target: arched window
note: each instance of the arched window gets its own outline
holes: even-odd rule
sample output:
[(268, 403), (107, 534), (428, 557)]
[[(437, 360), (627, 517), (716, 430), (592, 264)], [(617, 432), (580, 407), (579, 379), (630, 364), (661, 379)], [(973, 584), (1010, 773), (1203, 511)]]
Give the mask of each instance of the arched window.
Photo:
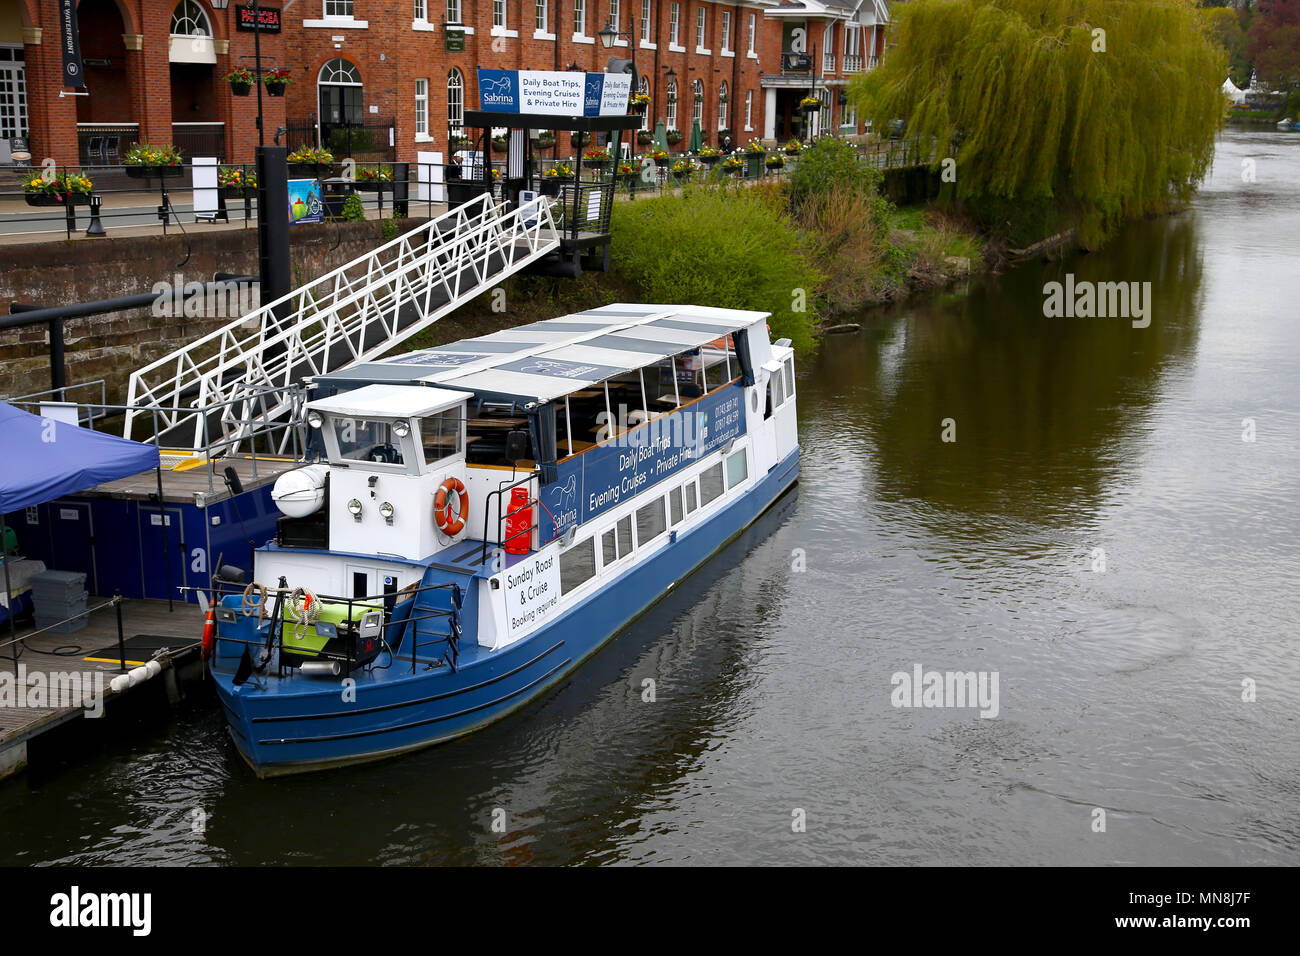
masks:
[(355, 65), (343, 58), (334, 58), (325, 63), (320, 70), (319, 82), (325, 84), (362, 86), (360, 74)]
[(211, 28), (206, 15), (196, 0), (181, 0), (172, 14), (170, 30), (171, 35), (180, 36), (212, 36)]
[(720, 85), (718, 99), (717, 126), (719, 130), (724, 129), (728, 127), (728, 109), (729, 89), (727, 84), (724, 80)]
[[(335, 58), (326, 62), (319, 71), (318, 78), (319, 112), (322, 144), (328, 149), (339, 150), (349, 141), (345, 128), (363, 125), (363, 90), (361, 76), (355, 65), (343, 58)], [(341, 128), (345, 130), (336, 136), (334, 131)]]
[[(650, 91), (648, 77), (641, 75), (639, 79), (638, 91), (649, 96)], [(641, 130), (650, 130), (650, 121), (653, 110), (647, 108), (642, 115)]]
[(678, 89), (676, 80), (674, 79), (669, 81), (667, 88), (667, 104), (666, 129), (677, 129), (677, 97)]
[(693, 96), (692, 117), (693, 121), (703, 124), (704, 86), (702, 80), (696, 79), (692, 85)]
[(447, 85), (447, 108), (448, 126), (453, 132), (460, 133), (464, 124), (464, 81), (462, 73), (454, 67), (448, 72)]

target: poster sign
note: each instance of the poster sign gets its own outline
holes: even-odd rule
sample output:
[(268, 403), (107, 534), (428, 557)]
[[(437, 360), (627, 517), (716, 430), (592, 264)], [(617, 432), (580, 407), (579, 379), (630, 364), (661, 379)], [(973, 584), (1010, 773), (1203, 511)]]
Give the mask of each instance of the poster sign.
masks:
[(631, 76), (627, 74), (478, 69), (480, 108), (485, 111), (563, 116), (603, 116), (626, 115), (631, 88)]
[(85, 89), (84, 70), (80, 47), (76, 0), (59, 0), (60, 34), (60, 43), (62, 52), (63, 74), (63, 86), (80, 89)]
[(463, 28), (448, 26), (445, 31), (445, 51), (450, 52), (463, 53), (465, 50), (465, 33)]
[(281, 12), (279, 8), (260, 7), (255, 11), (250, 5), (237, 7), (237, 28), (241, 31), (251, 32), (255, 30), (262, 33), (281, 33)]
[(558, 547), (552, 547), (530, 555), (526, 559), (508, 567), (505, 573), (505, 599), (511, 639), (518, 638), (557, 617), (560, 592), (560, 581)]
[(671, 477), (745, 432), (744, 397), (743, 386), (737, 382), (712, 393), (686, 407), (663, 415), (607, 444), (600, 445), (559, 464), (557, 481), (545, 487), (538, 497), (555, 520), (558, 536), (574, 524), (589, 521), (637, 494)]
[(321, 187), (316, 179), (297, 179), (288, 181), (289, 220), (291, 225), (306, 223), (319, 223), (323, 221), (323, 204), (321, 198)]

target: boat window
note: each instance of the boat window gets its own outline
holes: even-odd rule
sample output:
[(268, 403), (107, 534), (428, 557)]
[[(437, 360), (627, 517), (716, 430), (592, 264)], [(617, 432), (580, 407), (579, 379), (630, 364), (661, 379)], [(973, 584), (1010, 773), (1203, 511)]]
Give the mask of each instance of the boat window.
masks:
[(794, 395), (794, 377), (793, 356), (785, 358), (784, 362), (786, 374), (785, 389), (788, 396)]
[(723, 491), (723, 469), (722, 462), (718, 463), (704, 470), (700, 476), (700, 492), (702, 505), (707, 505), (722, 495)]
[(461, 408), (457, 406), (419, 419), (419, 440), (422, 446), (425, 462), (431, 464), (460, 452), (462, 448), (461, 439)]
[(683, 491), (685, 496), (686, 512), (688, 515), (693, 513), (699, 508), (697, 486), (693, 480), (683, 486)]
[(618, 521), (617, 525), (618, 533), (618, 555), (620, 559), (631, 552), (633, 547), (632, 538), (632, 515), (627, 515)]
[(747, 455), (746, 450), (742, 448), (729, 456), (726, 461), (727, 469), (727, 489), (733, 489), (748, 477), (747, 466)]
[(575, 544), (560, 554), (561, 594), (567, 593), (578, 587), (593, 577), (596, 573), (595, 558), (595, 538), (590, 537)]
[(774, 409), (780, 407), (784, 401), (784, 394), (782, 384), (784, 376), (780, 370), (769, 374), (768, 387), (767, 406), (764, 418), (770, 418)]
[(401, 465), (405, 463), (401, 439), (392, 433), (392, 422), (352, 418), (331, 417), (331, 422), (338, 443), (340, 458)]
[(616, 531), (614, 527), (609, 529), (602, 534), (602, 566), (607, 567), (617, 561)]
[(683, 499), (685, 486), (673, 489), (669, 494), (671, 523), (674, 526), (682, 522), (684, 516), (683, 505)]
[(661, 497), (638, 509), (636, 513), (637, 527), (637, 540), (638, 546), (643, 546), (666, 531), (664, 499)]

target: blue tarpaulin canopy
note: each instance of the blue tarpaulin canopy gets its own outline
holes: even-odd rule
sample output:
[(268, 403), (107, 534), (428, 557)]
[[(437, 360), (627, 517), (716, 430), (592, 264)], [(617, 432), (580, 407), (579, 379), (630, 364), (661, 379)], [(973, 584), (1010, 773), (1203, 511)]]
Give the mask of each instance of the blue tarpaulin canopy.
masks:
[(31, 414), (0, 401), (0, 515), (10, 513), (108, 482), (156, 468), (159, 464), (159, 455), (156, 447)]

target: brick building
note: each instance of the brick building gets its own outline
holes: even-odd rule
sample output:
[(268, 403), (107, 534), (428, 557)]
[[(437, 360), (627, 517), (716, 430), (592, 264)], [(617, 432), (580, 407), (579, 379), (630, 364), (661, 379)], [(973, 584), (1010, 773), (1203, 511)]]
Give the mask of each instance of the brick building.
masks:
[[(884, 0), (755, 0), (736, 4), (707, 0), (303, 0), (285, 14), (285, 55), (296, 73), (288, 98), (290, 146), (315, 140), (356, 157), (413, 160), (418, 150), (446, 151), (449, 133), (460, 129), (464, 108), (478, 105), (476, 68), (603, 71), (610, 57), (635, 58), (642, 89), (653, 98), (644, 126), (652, 130), (658, 120), (688, 136), (697, 118), (708, 142), (717, 144), (721, 130), (729, 130), (736, 145), (753, 138), (793, 135), (791, 107), (816, 84), (829, 106), (817, 123), (840, 123), (845, 114), (834, 94), (853, 73), (869, 68), (882, 51), (888, 11)], [(783, 51), (829, 42), (835, 46), (826, 59), (821, 46), (816, 64), (786, 64)], [(625, 36), (607, 51), (596, 34), (608, 23), (635, 34), (634, 50)]]
[[(446, 151), (448, 132), (459, 128), (464, 109), (478, 105), (477, 66), (541, 70), (604, 70), (610, 57), (635, 58), (644, 91), (652, 96), (645, 127), (660, 121), (688, 136), (697, 118), (709, 144), (729, 129), (734, 143), (861, 128), (838, 96), (852, 75), (875, 65), (885, 48), (886, 0), (751, 0), (739, 4), (705, 0), (298, 0), (285, 11), (283, 0), (267, 0), (265, 7), (282, 13), (282, 32), (261, 34), (264, 65), (288, 68), (293, 80), (284, 98), (262, 97), (268, 143), (280, 125), (288, 125), (288, 146), (319, 141), (358, 159), (414, 160), (417, 150)], [(25, 137), (35, 163), (48, 155), (61, 164), (113, 164), (132, 142), (175, 142), (191, 155), (217, 155), (228, 162), (251, 162), (256, 141), (256, 97), (235, 97), (222, 78), (236, 65), (252, 66), (253, 33), (239, 28), (237, 3), (226, 0), (79, 0), (78, 12), (87, 97), (62, 88), (58, 0), (0, 0), (0, 162), (11, 139)], [(625, 37), (606, 51), (596, 34), (608, 21), (636, 35), (634, 51)], [(824, 109), (806, 122), (796, 104), (815, 89)]]
[[(253, 66), (254, 34), (237, 28), (236, 7), (223, 0), (80, 0), (77, 9), (86, 88), (84, 97), (63, 88), (58, 0), (0, 0), (0, 153), (6, 153), (15, 137), (26, 138), (34, 163), (51, 156), (59, 164), (114, 164), (133, 142), (174, 143), (189, 155), (216, 155), (229, 162), (251, 162), (256, 141), (256, 98), (234, 96), (223, 78), (235, 65)], [(276, 127), (284, 122), (284, 98), (263, 97), (268, 143)], [(262, 33), (261, 44), (266, 64), (284, 62), (281, 34)]]

